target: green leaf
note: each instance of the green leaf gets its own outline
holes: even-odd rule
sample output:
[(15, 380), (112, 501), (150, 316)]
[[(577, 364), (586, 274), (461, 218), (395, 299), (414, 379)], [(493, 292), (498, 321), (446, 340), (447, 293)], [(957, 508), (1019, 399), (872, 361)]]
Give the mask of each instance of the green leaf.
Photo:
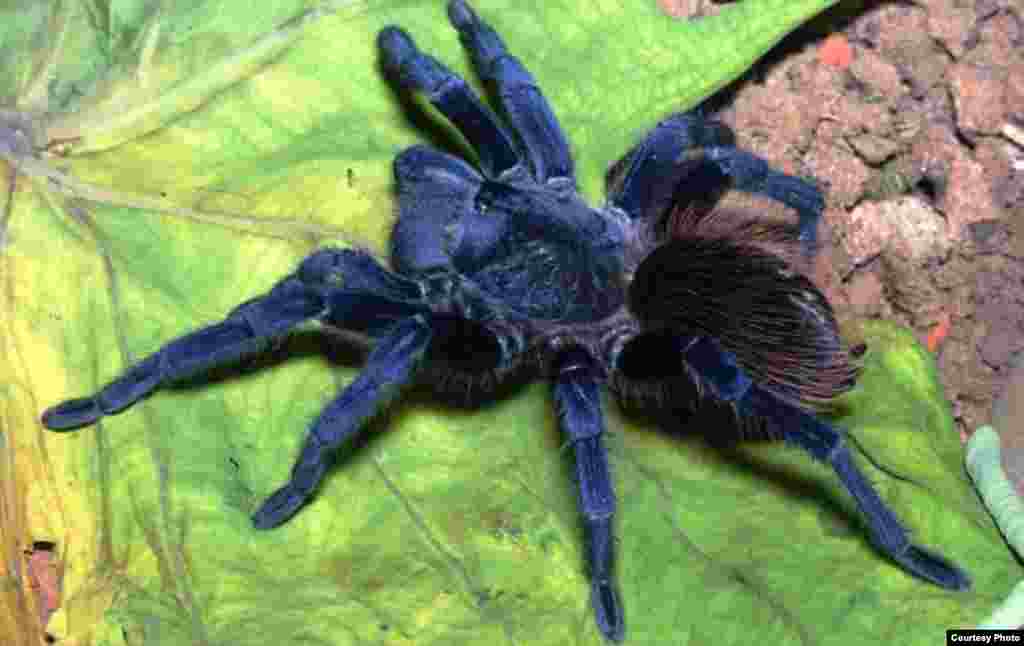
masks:
[[(470, 411), (446, 409), (415, 391), (340, 456), (320, 495), (289, 524), (266, 533), (252, 530), (248, 515), (285, 480), (310, 419), (356, 373), (363, 358), (324, 334), (303, 330), (252, 363), (161, 392), (120, 415), (73, 434), (45, 433), (36, 420), (44, 406), (94, 391), (139, 357), (266, 289), (318, 244), (357, 242), (381, 252), (394, 217), (390, 162), (403, 147), (425, 140), (379, 75), (374, 37), (383, 24), (401, 24), (428, 51), (472, 79), (441, 2), (384, 1), (308, 6), (298, 2), (0, 3), (0, 96), (11, 97), (0, 117), (0, 154), (17, 179), (2, 199), (3, 369), (6, 388), (4, 502), (16, 512), (2, 531), (9, 551), (29, 540), (56, 541), (64, 567), (62, 608), (50, 623), (51, 633), (77, 644), (294, 644), (600, 643), (591, 615), (571, 473), (544, 383), (533, 385), (494, 405)], [(843, 421), (878, 466), (867, 472), (922, 542), (952, 556), (975, 576), (975, 593), (953, 595), (912, 579), (869, 547), (848, 501), (827, 469), (784, 447), (753, 447), (729, 454), (622, 419), (608, 406), (616, 431), (611, 441), (619, 497), (619, 568), (631, 644), (747, 643), (753, 628), (766, 644), (857, 643), (898, 636), (909, 643), (933, 643), (944, 627), (974, 622), (1021, 574), (961, 473), (957, 442), (929, 360), (903, 333), (873, 327), (868, 369)], [(476, 4), (538, 78), (573, 142), (584, 192), (598, 202), (604, 170), (662, 116), (689, 107), (736, 76), (791, 29), (830, 2), (763, 0), (731, 5), (716, 19), (687, 24), (661, 15), (653, 1), (512, 3), (495, 0)]]

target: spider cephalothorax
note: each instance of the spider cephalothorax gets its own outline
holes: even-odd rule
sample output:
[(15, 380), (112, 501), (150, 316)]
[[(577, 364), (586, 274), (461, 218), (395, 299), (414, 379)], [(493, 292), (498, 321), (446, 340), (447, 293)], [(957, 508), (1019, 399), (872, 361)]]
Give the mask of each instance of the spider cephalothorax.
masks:
[[(417, 48), (408, 34), (395, 26), (382, 30), (378, 40), (385, 69), (407, 90), (423, 93), (457, 128), (477, 153), (478, 167), (439, 150), (417, 145), (400, 153), (394, 163), (399, 213), (391, 239), (392, 270), (364, 251), (332, 248), (314, 252), (266, 294), (240, 305), (223, 320), (170, 342), (90, 397), (63, 402), (43, 413), (42, 424), (57, 431), (79, 427), (127, 408), (161, 386), (253, 352), (307, 319), (363, 334), (376, 342), (362, 373), (331, 402), (312, 425), (289, 480), (252, 515), (257, 528), (279, 526), (307, 502), (325, 474), (332, 451), (349, 438), (405, 384), (427, 373), (436, 387), (459, 392), (491, 387), (515, 372), (552, 381), (562, 429), (575, 450), (578, 497), (584, 518), (596, 621), (603, 635), (616, 641), (624, 635), (623, 611), (613, 580), (613, 516), (616, 504), (605, 447), (600, 392), (606, 387), (630, 403), (689, 405), (698, 424), (702, 407), (727, 411), (767, 436), (784, 439), (831, 465), (863, 514), (872, 542), (905, 570), (948, 589), (968, 588), (968, 576), (941, 556), (911, 543), (906, 531), (856, 467), (839, 430), (813, 416), (814, 407), (853, 386), (855, 373), (827, 300), (786, 258), (813, 255), (823, 199), (813, 184), (772, 170), (764, 160), (736, 148), (728, 128), (695, 110), (663, 120), (611, 171), (607, 204), (599, 210), (588, 206), (577, 192), (569, 144), (533, 78), (492, 29), (461, 0), (451, 0), (448, 13), (482, 78), (491, 83), (510, 128), (503, 125), (458, 76)], [(799, 213), (799, 227), (725, 221), (709, 207), (729, 186), (775, 199)]]

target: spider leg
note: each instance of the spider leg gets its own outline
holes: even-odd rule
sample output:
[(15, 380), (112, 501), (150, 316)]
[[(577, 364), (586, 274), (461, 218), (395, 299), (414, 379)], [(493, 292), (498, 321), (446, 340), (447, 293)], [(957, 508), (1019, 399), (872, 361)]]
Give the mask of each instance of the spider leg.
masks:
[(254, 526), (259, 529), (273, 528), (289, 519), (309, 499), (326, 472), (332, 452), (362, 427), (365, 421), (382, 408), (395, 394), (399, 387), (409, 381), (416, 366), (426, 350), (432, 335), (430, 326), (422, 317), (416, 316), (400, 321), (380, 341), (370, 354), (363, 370), (321, 413), (312, 425), (287, 483), (272, 494), (252, 516)]
[(569, 187), (575, 187), (573, 162), (568, 142), (552, 110), (533, 77), (521, 62), (507, 51), (505, 43), (491, 26), (480, 19), (464, 0), (452, 0), (448, 6), (448, 17), (459, 33), (461, 40), (470, 53), (481, 78), (496, 83), (498, 96), (508, 118), (523, 143), (537, 181), (544, 182), (554, 179), (568, 180)]
[(733, 187), (746, 192), (763, 195), (779, 202), (797, 211), (799, 218), (799, 239), (806, 255), (811, 256), (817, 250), (817, 225), (824, 209), (824, 199), (818, 187), (806, 180), (773, 170), (766, 160), (751, 153), (729, 146), (710, 146), (703, 151), (706, 160), (717, 165), (723, 174), (731, 178)]
[(678, 363), (667, 358), (682, 354), (685, 362), (699, 377), (698, 397), (703, 389), (712, 391), (712, 400), (732, 401), (742, 414), (755, 416), (769, 424), (768, 436), (780, 437), (805, 450), (813, 457), (831, 465), (866, 521), (872, 541), (905, 570), (945, 588), (963, 590), (971, 587), (968, 575), (937, 553), (911, 543), (907, 532), (856, 465), (840, 431), (834, 427), (819, 420), (811, 414), (780, 400), (774, 395), (752, 382), (738, 366), (735, 357), (710, 338), (679, 335), (659, 331), (642, 333), (631, 338), (614, 357), (612, 369), (634, 379), (659, 378), (683, 374)]
[(734, 354), (726, 350), (712, 337), (699, 336), (687, 338), (683, 353), (683, 359), (700, 374), (703, 386), (710, 389), (717, 400), (736, 401), (748, 392), (752, 384), (750, 377), (741, 369)]
[(211, 368), (259, 351), (270, 341), (306, 321), (323, 318), (329, 323), (371, 333), (384, 328), (398, 320), (426, 310), (418, 300), (421, 294), (419, 284), (388, 272), (366, 253), (328, 248), (314, 252), (304, 259), (296, 272), (280, 281), (266, 294), (250, 300), (234, 308), (224, 320), (179, 337), (137, 363), (92, 396), (65, 401), (44, 411), (41, 421), (50, 430), (69, 430), (94, 423), (103, 416), (121, 412), (165, 384), (204, 372)]
[(834, 427), (818, 420), (813, 415), (782, 402), (760, 387), (753, 387), (747, 402), (757, 413), (776, 426), (787, 441), (804, 449), (815, 458), (831, 465), (845, 488), (850, 493), (867, 524), (870, 535), (875, 545), (906, 570), (919, 577), (947, 589), (965, 590), (971, 587), (970, 578), (965, 572), (936, 552), (911, 543), (907, 532), (895, 514), (884, 502), (856, 465), (840, 431)]
[(202, 328), (172, 341), (137, 363), (92, 396), (65, 401), (46, 410), (41, 419), (43, 425), (52, 430), (69, 430), (94, 423), (103, 416), (121, 412), (164, 384), (205, 371), (210, 368), (262, 349), (267, 341), (282, 334), (300, 323), (320, 316), (327, 310), (322, 296), (293, 275), (277, 283), (267, 294), (236, 307), (223, 321)]
[(622, 641), (624, 634), (623, 609), (616, 590), (613, 575), (614, 540), (612, 523), (616, 504), (607, 456), (602, 440), (605, 427), (600, 399), (601, 377), (597, 362), (584, 350), (576, 348), (563, 353), (559, 359), (557, 379), (553, 390), (563, 432), (568, 435), (575, 452), (579, 501), (586, 528), (588, 555), (592, 588), (592, 603), (598, 628), (610, 641)]
[(690, 174), (700, 162), (684, 155), (689, 149), (709, 146), (732, 145), (733, 133), (721, 122), (705, 119), (699, 109), (687, 112), (675, 114), (661, 122), (647, 134), (643, 141), (632, 150), (625, 161), (625, 168), (616, 177), (609, 191), (608, 203), (635, 219), (661, 216), (676, 199), (681, 188), (696, 196), (705, 196), (709, 191), (722, 190), (719, 185), (724, 178), (690, 182)]
[(808, 181), (773, 170), (765, 159), (734, 147), (732, 132), (721, 122), (705, 119), (699, 110), (675, 115), (658, 124), (632, 153), (627, 168), (618, 178), (609, 196), (609, 204), (621, 209), (634, 218), (659, 217), (671, 205), (692, 202), (707, 202), (715, 199), (727, 188), (735, 188), (747, 192), (766, 196), (796, 210), (799, 217), (800, 240), (808, 256), (816, 251), (818, 222), (824, 208), (824, 200), (819, 189)]
[(471, 90), (466, 82), (436, 59), (419, 51), (409, 34), (398, 27), (391, 26), (382, 29), (377, 38), (384, 68), (394, 73), (402, 85), (424, 93), (430, 101), (462, 134), (476, 151), (484, 174), (492, 178), (500, 178), (503, 174), (521, 169), (521, 160), (511, 138), (492, 113)]

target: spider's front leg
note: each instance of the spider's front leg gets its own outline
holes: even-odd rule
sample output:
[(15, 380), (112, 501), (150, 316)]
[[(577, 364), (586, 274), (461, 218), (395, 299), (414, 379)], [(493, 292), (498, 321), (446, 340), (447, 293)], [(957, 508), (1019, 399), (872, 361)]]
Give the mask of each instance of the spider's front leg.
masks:
[[(278, 282), (268, 293), (239, 305), (222, 321), (199, 329), (172, 341), (134, 365), (95, 394), (88, 397), (65, 401), (44, 411), (41, 421), (50, 430), (70, 430), (94, 423), (103, 416), (122, 412), (163, 385), (193, 376), (259, 351), (271, 340), (282, 336), (301, 323), (318, 318), (344, 315), (351, 328), (362, 331), (382, 328), (386, 324), (426, 309), (415, 301), (421, 295), (417, 284), (389, 273), (366, 254), (345, 250), (325, 249), (313, 253), (302, 262), (297, 271)], [(346, 283), (349, 289), (337, 289), (340, 283)]]
[[(385, 68), (392, 71), (404, 86), (423, 92), (437, 109), (455, 125), (476, 151), (484, 175), (489, 178), (516, 177), (526, 170), (532, 171), (533, 178), (540, 183), (556, 181), (566, 188), (575, 188), (572, 158), (568, 143), (549, 105), (532, 76), (517, 58), (511, 55), (495, 30), (479, 18), (464, 0), (452, 0), (448, 6), (449, 20), (459, 32), (461, 40), (470, 53), (480, 77), (494, 83), (501, 104), (514, 129), (514, 136), (505, 130), (494, 115), (471, 90), (465, 81), (434, 58), (419, 51), (411, 37), (401, 28), (389, 27), (381, 31), (378, 42)], [(521, 144), (530, 168), (524, 168), (515, 137)]]
[(410, 35), (399, 27), (391, 26), (383, 29), (377, 37), (384, 68), (394, 74), (401, 85), (424, 93), (431, 102), (462, 134), (478, 154), (482, 172), (489, 177), (498, 178), (507, 173), (515, 174), (522, 163), (512, 139), (493, 114), (470, 89), (467, 83), (435, 58), (419, 51)]
[(592, 593), (592, 604), (599, 629), (611, 641), (623, 640), (625, 627), (623, 611), (613, 577), (614, 544), (613, 519), (616, 504), (606, 450), (602, 442), (605, 426), (601, 404), (601, 371), (596, 361), (585, 350), (573, 348), (564, 352), (558, 359), (558, 376), (553, 390), (563, 432), (569, 437), (575, 451), (576, 473), (580, 507), (584, 517)]
[(65, 401), (46, 410), (41, 419), (43, 425), (51, 430), (70, 430), (94, 423), (102, 417), (123, 411), (165, 384), (204, 372), (215, 366), (232, 361), (262, 349), (268, 341), (285, 333), (294, 326), (324, 314), (327, 308), (322, 295), (293, 274), (278, 283), (265, 295), (251, 300), (237, 307), (222, 321), (200, 329), (172, 341), (134, 365), (95, 394), (88, 397)]
[(574, 166), (568, 142), (551, 108), (532, 75), (518, 59), (509, 53), (503, 41), (494, 29), (480, 19), (464, 0), (453, 0), (448, 7), (449, 18), (458, 31), (462, 42), (469, 51), (481, 79), (494, 83), (502, 106), (524, 147), (537, 181), (543, 183), (553, 180), (563, 181), (570, 188), (575, 188)]

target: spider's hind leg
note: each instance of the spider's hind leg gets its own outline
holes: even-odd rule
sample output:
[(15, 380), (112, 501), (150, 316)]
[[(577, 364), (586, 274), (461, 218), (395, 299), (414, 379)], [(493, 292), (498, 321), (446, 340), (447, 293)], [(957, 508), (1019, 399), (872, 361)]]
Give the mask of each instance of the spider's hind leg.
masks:
[(895, 514), (885, 503), (856, 465), (841, 432), (804, 411), (781, 401), (756, 385), (744, 403), (769, 424), (788, 442), (804, 449), (813, 457), (831, 465), (846, 490), (850, 493), (866, 523), (873, 543), (904, 569), (921, 578), (947, 589), (965, 590), (971, 587), (970, 578), (965, 572), (939, 554), (911, 542), (908, 534)]
[(555, 383), (554, 394), (563, 432), (568, 436), (575, 452), (577, 481), (580, 509), (584, 518), (592, 589), (592, 604), (598, 626), (604, 636), (613, 641), (621, 641), (624, 636), (625, 625), (623, 611), (613, 576), (614, 547), (613, 520), (616, 505), (607, 453), (602, 440), (605, 426), (601, 403), (600, 370), (596, 362), (586, 351), (577, 348), (568, 350), (559, 357), (558, 377)]
[(731, 179), (732, 186), (745, 192), (763, 195), (795, 210), (799, 217), (799, 239), (806, 255), (810, 258), (817, 250), (817, 226), (825, 206), (822, 194), (817, 186), (803, 179), (774, 170), (763, 158), (731, 146), (712, 146), (704, 150), (705, 159), (718, 167), (723, 174)]
[(727, 185), (727, 177), (710, 169), (700, 172), (704, 176), (693, 175), (700, 163), (686, 156), (688, 150), (710, 146), (732, 145), (733, 135), (730, 129), (722, 123), (706, 119), (700, 109), (676, 114), (660, 122), (610, 173), (608, 204), (621, 210), (634, 219), (660, 217), (678, 200), (708, 199), (721, 193)]
[(735, 147), (732, 131), (722, 123), (705, 118), (699, 109), (672, 116), (658, 124), (628, 158), (625, 169), (614, 174), (608, 204), (623, 210), (632, 218), (660, 217), (671, 207), (694, 206), (703, 212), (709, 210), (725, 190), (732, 188), (769, 197), (797, 211), (799, 218), (799, 239), (807, 256), (811, 256), (817, 251), (817, 225), (824, 208), (824, 200), (819, 189), (808, 181), (773, 170), (765, 159)]

